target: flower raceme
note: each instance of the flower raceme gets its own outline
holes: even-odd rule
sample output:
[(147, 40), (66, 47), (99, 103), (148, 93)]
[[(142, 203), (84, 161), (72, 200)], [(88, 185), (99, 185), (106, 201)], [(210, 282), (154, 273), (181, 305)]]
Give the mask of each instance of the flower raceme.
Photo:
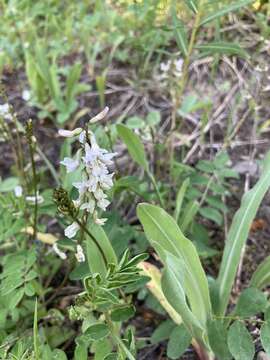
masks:
[[(112, 160), (116, 153), (110, 153), (106, 150), (98, 146), (94, 133), (87, 129), (77, 128), (71, 131), (63, 129), (59, 130), (59, 135), (65, 137), (78, 137), (80, 147), (73, 158), (65, 157), (60, 163), (65, 166), (68, 173), (72, 173), (79, 168), (82, 170), (82, 180), (72, 184), (78, 191), (78, 198), (73, 201), (76, 208), (80, 210), (84, 210), (92, 215), (96, 224), (103, 225), (107, 219), (98, 219), (98, 209), (105, 211), (110, 203), (105, 192), (113, 186), (113, 173), (110, 173), (108, 167), (113, 164)], [(76, 222), (74, 222), (65, 229), (65, 236), (72, 238), (76, 236), (79, 226)], [(104, 117), (108, 111), (106, 107), (103, 111), (90, 120), (90, 123), (96, 122)]]

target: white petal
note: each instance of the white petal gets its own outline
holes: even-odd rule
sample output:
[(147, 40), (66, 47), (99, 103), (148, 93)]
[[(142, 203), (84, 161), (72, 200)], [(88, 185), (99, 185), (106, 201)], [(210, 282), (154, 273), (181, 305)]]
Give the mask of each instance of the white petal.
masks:
[(22, 196), (23, 190), (21, 186), (19, 185), (14, 188), (14, 193), (17, 198), (23, 197)]
[(74, 222), (66, 228), (64, 232), (66, 237), (71, 238), (73, 238), (76, 234), (80, 227), (76, 222)]
[(85, 262), (85, 256), (83, 250), (83, 248), (79, 245), (77, 245), (77, 253), (76, 251), (75, 256), (78, 262)]
[(105, 218), (100, 218), (102, 219), (96, 218), (94, 221), (96, 224), (102, 226), (106, 223), (107, 219)]
[(54, 243), (52, 247), (54, 251), (61, 259), (65, 260), (67, 257), (67, 256), (64, 252), (59, 249), (57, 243)]
[(110, 203), (110, 201), (104, 198), (100, 200), (98, 200), (97, 204), (99, 208), (101, 208), (104, 212)]
[(91, 118), (89, 122), (92, 123), (94, 123), (103, 119), (107, 114), (109, 110), (109, 107), (106, 106), (102, 111), (92, 118)]
[(80, 134), (83, 130), (82, 128), (75, 128), (74, 130), (70, 131), (71, 130), (60, 129), (58, 130), (58, 134), (61, 136), (70, 138)]
[[(36, 200), (35, 201), (36, 197), (34, 196), (26, 196), (25, 200), (26, 198), (26, 202), (27, 201), (30, 203), (34, 204)], [(44, 202), (44, 198), (40, 195), (37, 195), (37, 203), (40, 204)]]
[(65, 157), (63, 161), (60, 162), (60, 164), (61, 164), (65, 166), (66, 166), (67, 173), (73, 172), (74, 171), (78, 168), (79, 164), (79, 161), (77, 159), (73, 159), (71, 158)]

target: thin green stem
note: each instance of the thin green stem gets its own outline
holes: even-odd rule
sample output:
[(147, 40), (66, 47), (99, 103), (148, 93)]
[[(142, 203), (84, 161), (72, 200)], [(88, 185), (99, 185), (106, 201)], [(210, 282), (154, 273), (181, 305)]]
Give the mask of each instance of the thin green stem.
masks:
[(77, 223), (81, 228), (91, 239), (95, 244), (99, 250), (101, 254), (105, 264), (106, 265), (108, 264), (105, 253), (104, 252), (102, 248), (95, 237), (91, 234), (85, 225), (77, 218), (76, 217), (72, 217), (75, 222), (77, 222)]
[(147, 174), (154, 187), (156, 193), (160, 204), (162, 208), (165, 208), (165, 205), (161, 194), (158, 188), (158, 186), (155, 179), (153, 175), (150, 171), (147, 171)]
[(109, 313), (107, 311), (105, 314), (105, 317), (107, 324), (109, 328), (114, 341), (115, 341), (117, 346), (124, 351), (125, 354), (129, 360), (136, 360), (124, 343), (118, 334), (112, 321)]

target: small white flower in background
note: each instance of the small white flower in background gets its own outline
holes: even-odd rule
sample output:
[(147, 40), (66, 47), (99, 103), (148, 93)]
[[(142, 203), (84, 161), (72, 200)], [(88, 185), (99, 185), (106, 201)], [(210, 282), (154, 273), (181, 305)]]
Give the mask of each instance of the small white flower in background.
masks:
[(75, 237), (80, 227), (78, 224), (79, 223), (74, 222), (66, 228), (64, 232), (65, 236), (69, 238), (71, 238)]
[(161, 79), (167, 79), (173, 76), (179, 79), (182, 75), (182, 70), (184, 62), (185, 61), (181, 58), (180, 58), (176, 60), (168, 60), (165, 64), (164, 62), (160, 64), (161, 75), (158, 77)]
[(75, 256), (77, 260), (77, 261), (81, 263), (81, 262), (85, 262), (85, 257), (82, 246), (81, 245), (77, 245), (76, 250), (77, 248), (77, 253), (76, 251)]
[(22, 93), (22, 99), (27, 102), (28, 101), (30, 100), (31, 96), (31, 94), (29, 90), (28, 89), (24, 89)]
[(23, 190), (21, 186), (20, 185), (16, 185), (18, 186), (15, 186), (14, 191), (15, 196), (18, 198), (22, 197)]
[(0, 105), (0, 117), (4, 118), (6, 120), (12, 120), (12, 115), (10, 111), (10, 108), (8, 103), (7, 103)]
[(36, 196), (26, 196), (26, 198), (25, 198), (27, 202), (34, 204), (36, 200), (36, 197), (37, 197), (37, 203), (40, 204), (44, 202), (44, 198), (41, 195), (37, 194), (38, 195), (35, 197)]
[(64, 260), (68, 257), (67, 256), (64, 252), (59, 249), (57, 243), (54, 243), (52, 247), (53, 251), (63, 260)]

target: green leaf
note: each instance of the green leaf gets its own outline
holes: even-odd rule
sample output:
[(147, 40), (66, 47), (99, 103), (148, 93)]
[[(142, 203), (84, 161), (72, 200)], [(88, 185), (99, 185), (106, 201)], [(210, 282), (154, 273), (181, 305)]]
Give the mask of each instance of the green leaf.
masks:
[(251, 287), (255, 287), (259, 289), (262, 289), (270, 284), (270, 256), (269, 256), (261, 263), (253, 274), (251, 279), (250, 284)]
[(196, 45), (195, 48), (199, 50), (208, 54), (220, 54), (235, 55), (239, 55), (239, 56), (244, 58), (248, 56), (246, 52), (240, 45), (236, 43), (220, 41), (221, 42), (211, 42), (206, 44)]
[(189, 202), (185, 208), (181, 217), (179, 221), (179, 225), (183, 233), (185, 234), (188, 227), (194, 220), (195, 216), (197, 213), (200, 207), (199, 203), (196, 201), (193, 200)]
[[(88, 225), (88, 230), (95, 238), (98, 242), (100, 247), (101, 247), (106, 258), (107, 263), (117, 264), (117, 258), (113, 248), (105, 232), (102, 227), (94, 223), (93, 221), (89, 220)], [(97, 246), (91, 238), (87, 235), (87, 241), (86, 245), (87, 251), (87, 258), (89, 266), (90, 271), (92, 274), (97, 273), (104, 277), (107, 271), (105, 262)]]
[(179, 359), (179, 358), (185, 351), (189, 346), (191, 342), (192, 339), (190, 334), (189, 333), (186, 329), (184, 325), (180, 325), (180, 326), (175, 327), (170, 336), (167, 348), (167, 354), (170, 359)]
[(234, 311), (234, 315), (245, 318), (255, 315), (261, 312), (264, 312), (267, 307), (268, 303), (267, 298), (264, 293), (255, 288), (248, 288), (243, 291), (240, 296), (235, 309)]
[(269, 151), (265, 158), (263, 170), (260, 178), (256, 185), (243, 196), (240, 208), (236, 213), (233, 219), (227, 238), (217, 282), (219, 287), (219, 302), (218, 313), (224, 316), (229, 299), (230, 294), (238, 266), (241, 257), (242, 249), (247, 239), (252, 222), (255, 217), (256, 213), (263, 198), (270, 186), (270, 153)]
[(242, 8), (243, 7), (248, 5), (254, 2), (254, 0), (241, 0), (243, 1), (238, 1), (226, 6), (225, 6), (218, 10), (211, 13), (205, 17), (204, 17), (200, 23), (200, 26), (204, 25), (220, 17), (236, 11)]
[(209, 322), (208, 327), (208, 335), (209, 341), (211, 348), (216, 356), (219, 360), (230, 360), (232, 357), (229, 350), (227, 343), (227, 330), (222, 320), (213, 320)]
[(268, 322), (267, 322), (262, 325), (261, 330), (260, 337), (262, 345), (264, 349), (268, 356), (269, 354), (270, 356), (270, 323)]
[(164, 321), (153, 331), (151, 338), (151, 342), (152, 344), (156, 344), (169, 338), (172, 331), (175, 327), (176, 326), (174, 322), (171, 320), (169, 319)]
[(96, 341), (105, 338), (109, 333), (109, 329), (107, 325), (103, 323), (96, 323), (94, 324), (89, 326), (87, 330), (85, 331), (84, 335), (85, 335), (90, 339)]
[(123, 306), (112, 311), (111, 313), (111, 317), (113, 321), (125, 321), (134, 316), (135, 312), (135, 307), (132, 305), (126, 305), (128, 306)]
[(174, 214), (174, 218), (177, 223), (178, 223), (179, 218), (182, 206), (182, 205), (186, 191), (190, 183), (190, 179), (188, 177), (182, 184), (178, 192), (176, 200), (176, 205)]
[(19, 182), (18, 178), (14, 177), (10, 177), (0, 182), (0, 192), (6, 192), (14, 190), (14, 189), (19, 183)]
[(184, 24), (181, 19), (178, 18), (177, 15), (175, 6), (172, 6), (171, 10), (172, 20), (174, 32), (174, 36), (177, 44), (184, 57), (186, 57), (188, 53), (188, 42)]
[(160, 112), (158, 111), (153, 111), (149, 112), (149, 113), (146, 118), (146, 122), (149, 126), (153, 127), (159, 124), (161, 120)]
[(156, 206), (142, 203), (138, 205), (137, 210), (138, 217), (143, 226), (146, 235), (149, 241), (157, 251), (163, 263), (167, 265), (168, 256), (167, 256), (166, 252), (176, 257), (183, 265), (186, 277), (185, 282), (185, 292), (189, 300), (192, 311), (201, 324), (206, 325), (207, 320), (211, 315), (211, 306), (208, 285), (205, 273), (200, 262), (200, 260), (195, 247), (183, 234), (173, 218), (162, 209)]
[(252, 360), (255, 354), (255, 348), (251, 336), (242, 322), (238, 321), (235, 321), (230, 327), (228, 333), (228, 345), (229, 349), (235, 360)]
[(184, 283), (186, 283), (185, 270), (181, 261), (172, 255), (167, 253), (167, 265), (164, 270), (161, 281), (162, 286), (162, 290), (169, 303), (174, 309), (181, 317), (184, 323), (194, 338), (201, 338), (204, 331), (203, 326), (199, 320), (195, 317), (190, 308), (187, 302), (184, 286)]
[(122, 140), (126, 145), (128, 149), (128, 151), (133, 160), (138, 163), (138, 164), (144, 168), (144, 170), (148, 171), (148, 163), (147, 161), (145, 152), (144, 147), (138, 135), (137, 136), (134, 132), (124, 125), (118, 123), (117, 128), (118, 133)]
[(52, 360), (67, 360), (67, 357), (64, 351), (59, 349), (54, 349), (52, 355)]
[(23, 297), (24, 293), (24, 288), (20, 288), (13, 293), (9, 295), (10, 299), (8, 306), (9, 306), (9, 309), (14, 309), (16, 307)]
[(187, 6), (196, 14), (198, 11), (198, 0), (184, 0)]
[(203, 207), (199, 209), (200, 216), (201, 215), (207, 219), (211, 220), (220, 226), (222, 225), (223, 219), (222, 214), (216, 209), (209, 207)]

